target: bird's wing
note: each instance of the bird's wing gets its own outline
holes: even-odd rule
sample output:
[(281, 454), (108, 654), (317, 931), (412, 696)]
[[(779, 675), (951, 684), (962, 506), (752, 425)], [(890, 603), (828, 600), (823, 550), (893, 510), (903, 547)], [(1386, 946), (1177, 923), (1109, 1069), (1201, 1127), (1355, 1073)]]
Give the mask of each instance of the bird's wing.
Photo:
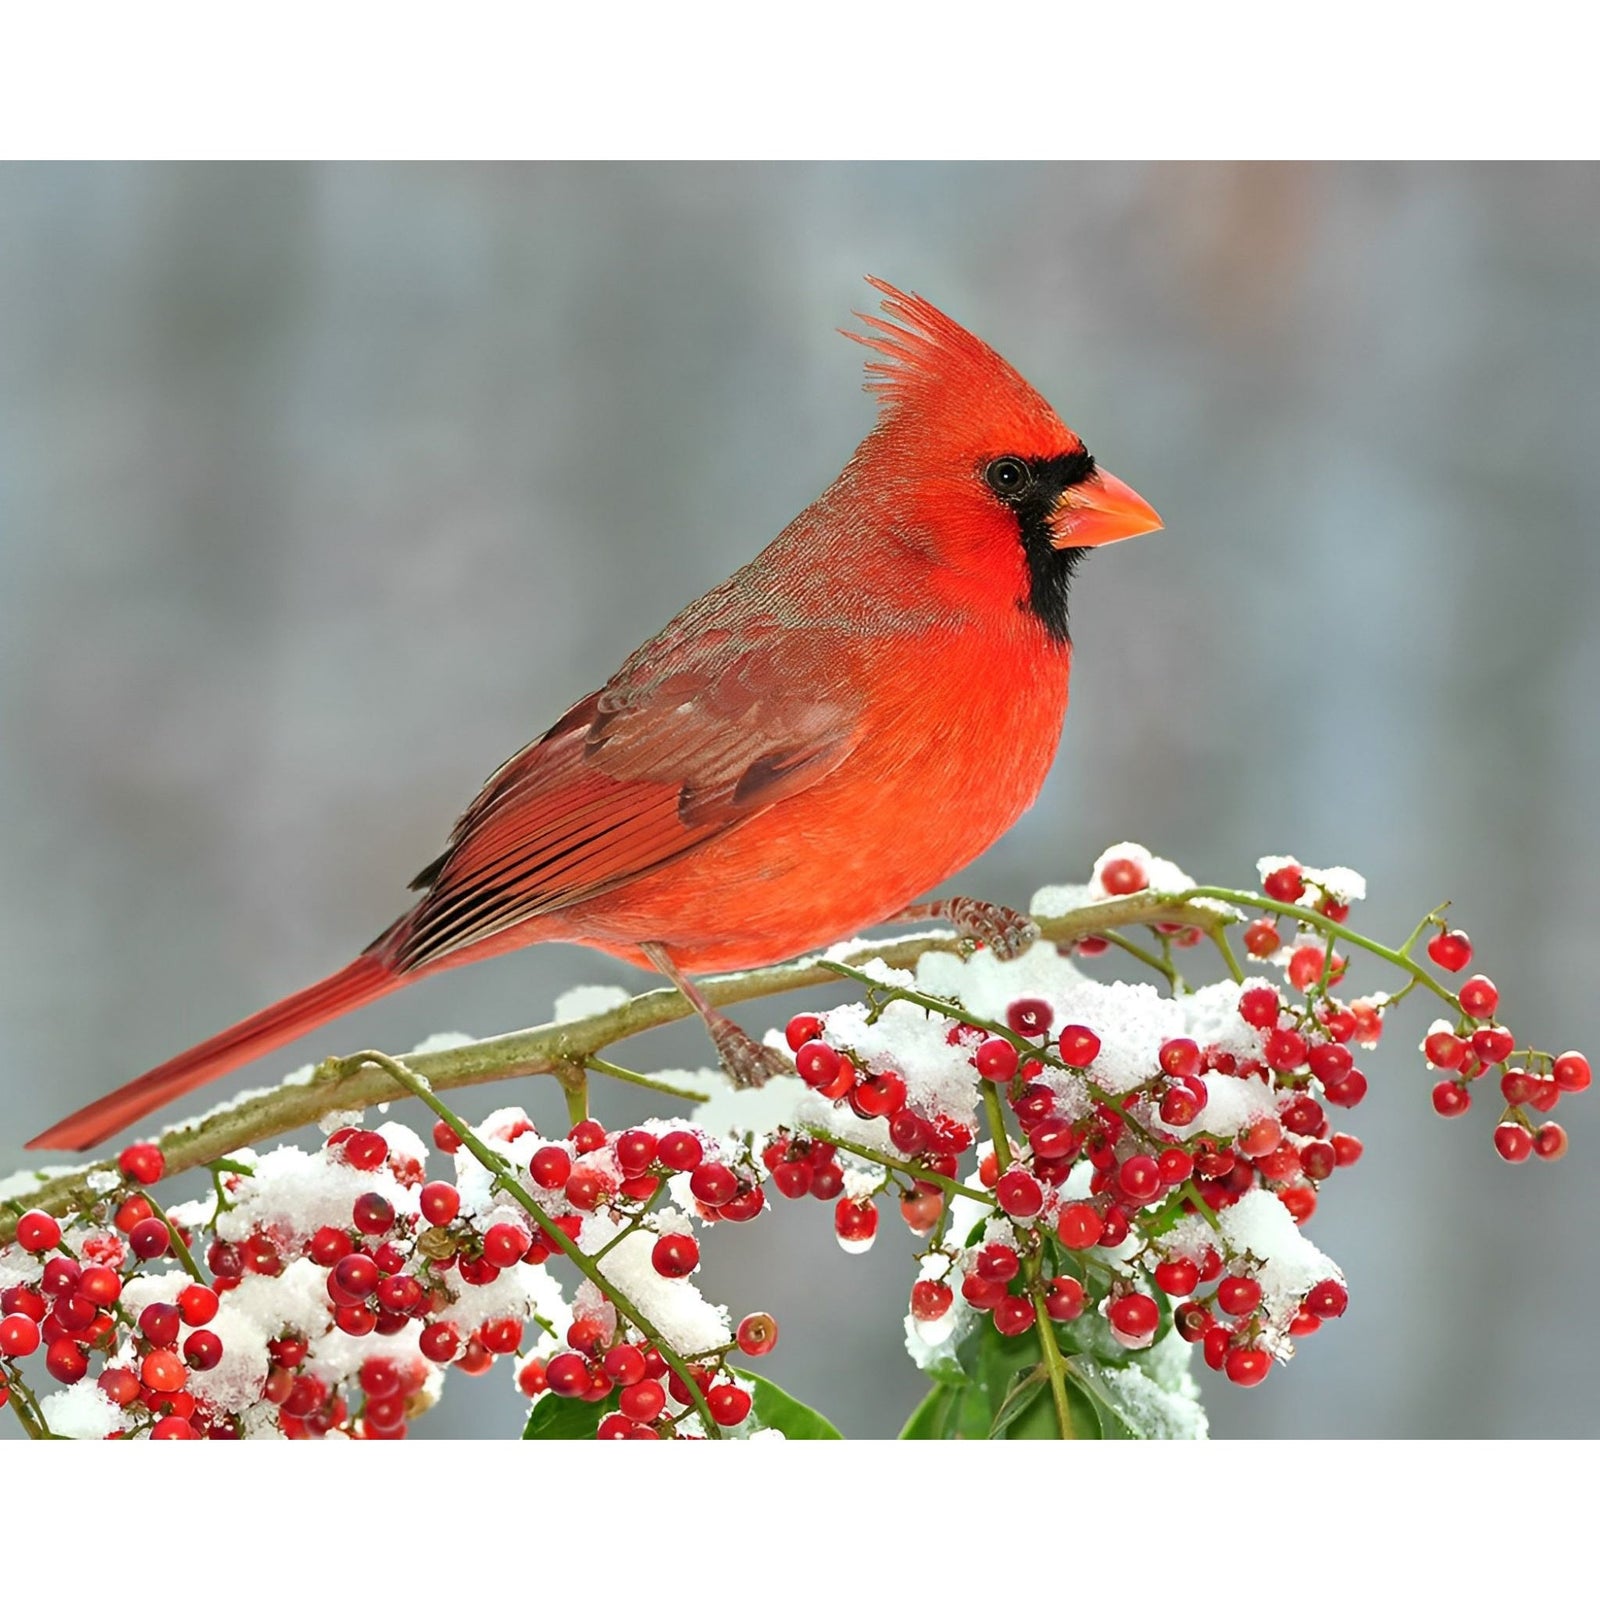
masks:
[(813, 685), (839, 682), (828, 634), (755, 624), (744, 618), (736, 639), (730, 630), (709, 647), (702, 640), (664, 635), (642, 648), (602, 690), (575, 705), (552, 729), (501, 766), (456, 826), (446, 852), (413, 882), (427, 896), (399, 926), (395, 958), (407, 970), (432, 962), (529, 918), (571, 906), (667, 863), (821, 779), (848, 755), (858, 723), (860, 696), (837, 688), (819, 696)]

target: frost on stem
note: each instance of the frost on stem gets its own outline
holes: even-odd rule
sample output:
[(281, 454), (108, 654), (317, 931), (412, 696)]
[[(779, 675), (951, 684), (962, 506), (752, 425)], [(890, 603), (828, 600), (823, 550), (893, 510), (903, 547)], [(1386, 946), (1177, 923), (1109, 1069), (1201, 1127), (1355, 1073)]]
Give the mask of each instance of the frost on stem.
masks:
[[(89, 1203), (61, 1219), (13, 1200), (15, 1241), (0, 1249), (0, 1391), (29, 1433), (76, 1437), (399, 1437), (436, 1399), (447, 1371), (479, 1376), (504, 1359), (531, 1408), (528, 1437), (831, 1436), (823, 1418), (740, 1366), (775, 1347), (779, 1324), (762, 1310), (734, 1321), (696, 1286), (708, 1229), (757, 1222), (772, 1201), (820, 1201), (843, 1248), (861, 1254), (901, 1227), (916, 1246), (906, 1348), (935, 1385), (906, 1428), (911, 1436), (1194, 1436), (1206, 1426), (1187, 1363), (1191, 1345), (1228, 1381), (1252, 1387), (1349, 1303), (1342, 1270), (1305, 1237), (1323, 1184), (1361, 1157), (1360, 1139), (1334, 1126), (1368, 1094), (1354, 1050), (1376, 1046), (1398, 1001), (1425, 988), (1446, 1012), (1420, 1040), (1437, 1110), (1458, 1117), (1482, 1094), (1499, 1105), (1493, 1148), (1508, 1162), (1561, 1157), (1568, 1137), (1548, 1113), (1592, 1081), (1587, 1059), (1524, 1046), (1501, 1019), (1499, 989), (1482, 973), (1445, 985), (1473, 961), (1472, 940), (1433, 913), (1393, 948), (1346, 926), (1365, 886), (1357, 874), (1266, 856), (1257, 889), (1205, 888), (1141, 846), (1124, 842), (1101, 855), (1088, 885), (1040, 890), (1032, 914), (1074, 932), (1060, 948), (1047, 937), (1014, 961), (928, 950), (909, 972), (857, 945), (820, 963), (857, 986), (855, 999), (793, 1020), (769, 1040), (794, 1056), (795, 1075), (735, 1094), (719, 1073), (664, 1073), (647, 1083), (687, 1101), (686, 1114), (608, 1129), (591, 1120), (541, 1131), (519, 1107), (464, 1125), (413, 1070), (375, 1056), (439, 1115), (432, 1148), (396, 1122), (367, 1128), (357, 1112), (327, 1117), (319, 1149), (239, 1150), (213, 1167), (204, 1193), (161, 1210), (147, 1195), (169, 1164), (160, 1144), (137, 1143), (88, 1187)], [(1101, 981), (1091, 963), (1116, 942), (1162, 982)], [(1250, 978), (1223, 936), (1208, 956), (1193, 908), (1238, 923)], [(1392, 989), (1339, 998), (1353, 959), (1386, 964)], [(565, 1004), (574, 1019), (616, 1002), (600, 990)]]

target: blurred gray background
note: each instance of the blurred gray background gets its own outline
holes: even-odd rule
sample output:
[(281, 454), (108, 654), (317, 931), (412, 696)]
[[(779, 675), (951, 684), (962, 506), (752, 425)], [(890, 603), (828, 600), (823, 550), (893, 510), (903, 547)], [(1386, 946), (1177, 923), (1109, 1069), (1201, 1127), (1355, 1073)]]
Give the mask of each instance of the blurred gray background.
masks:
[[(1596, 1046), (1599, 522), (1600, 186), (1595, 168), (1090, 166), (59, 167), (0, 168), (0, 792), (7, 890), (0, 904), (0, 1172), (44, 1123), (346, 959), (408, 902), (403, 887), (495, 764), (608, 674), (637, 642), (757, 549), (829, 481), (873, 418), (854, 348), (830, 331), (871, 302), (867, 271), (923, 293), (1002, 350), (1167, 520), (1167, 532), (1094, 557), (1076, 586), (1074, 702), (1054, 776), (1025, 822), (960, 879), (967, 891), (1020, 903), (1038, 882), (1080, 878), (1105, 843), (1136, 837), (1205, 879), (1246, 883), (1261, 852), (1363, 868), (1374, 884), (1363, 922), (1392, 938), (1449, 895), (1516, 1027), (1551, 1047)], [(1489, 1114), (1452, 1126), (1431, 1115), (1415, 1041), (1433, 1012), (1408, 1005), (1375, 1063), (1368, 1102), (1340, 1120), (1368, 1144), (1364, 1166), (1329, 1187), (1311, 1233), (1347, 1270), (1352, 1309), (1258, 1392), (1205, 1378), (1217, 1435), (1595, 1435), (1600, 1414), (1593, 1364), (1600, 1118), (1581, 1100), (1562, 1108), (1575, 1148), (1559, 1167), (1506, 1168), (1491, 1152)], [(718, 1230), (704, 1276), (717, 1297), (777, 1314), (784, 1334), (766, 1369), (860, 1436), (892, 1434), (922, 1388), (899, 1343), (911, 1251), (891, 1227), (864, 1259), (837, 1250), (824, 1207), (787, 1205), (755, 1227)], [(246, 1081), (266, 1083), (311, 1056), (366, 1044), (400, 1049), (441, 1027), (484, 1035), (540, 1020), (574, 982), (645, 982), (597, 953), (549, 946), (432, 979), (259, 1064)], [(506, 1371), (452, 1382), (420, 1434), (504, 1434), (521, 1414)], [(701, 1063), (702, 1039), (682, 1026), (617, 1052), (633, 1066)], [(516, 1100), (556, 1121), (559, 1097), (539, 1081), (460, 1097), (470, 1114)]]

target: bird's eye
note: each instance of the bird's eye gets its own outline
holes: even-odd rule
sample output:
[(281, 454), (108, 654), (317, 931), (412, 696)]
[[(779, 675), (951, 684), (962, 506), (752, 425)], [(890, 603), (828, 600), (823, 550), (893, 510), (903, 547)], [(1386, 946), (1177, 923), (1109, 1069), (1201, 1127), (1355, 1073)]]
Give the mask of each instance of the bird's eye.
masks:
[(1017, 495), (1027, 487), (1031, 478), (1030, 470), (1024, 462), (1014, 457), (1006, 456), (991, 462), (986, 470), (986, 480), (997, 493), (1009, 497)]

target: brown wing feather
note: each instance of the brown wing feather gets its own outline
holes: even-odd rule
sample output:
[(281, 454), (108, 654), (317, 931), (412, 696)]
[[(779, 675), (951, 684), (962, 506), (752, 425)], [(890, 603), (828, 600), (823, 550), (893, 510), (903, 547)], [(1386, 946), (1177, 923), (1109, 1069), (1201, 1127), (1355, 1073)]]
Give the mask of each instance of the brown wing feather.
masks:
[(532, 917), (570, 906), (657, 868), (825, 776), (849, 753), (859, 704), (841, 693), (819, 702), (799, 687), (819, 680), (810, 667), (829, 640), (771, 628), (752, 649), (748, 629), (735, 648), (730, 634), (720, 648), (687, 650), (685, 641), (664, 635), (636, 654), (603, 690), (576, 704), (551, 730), (498, 768), (452, 832), (449, 849), (415, 881), (428, 894), (406, 920), (395, 958), (408, 969), (432, 962)]

